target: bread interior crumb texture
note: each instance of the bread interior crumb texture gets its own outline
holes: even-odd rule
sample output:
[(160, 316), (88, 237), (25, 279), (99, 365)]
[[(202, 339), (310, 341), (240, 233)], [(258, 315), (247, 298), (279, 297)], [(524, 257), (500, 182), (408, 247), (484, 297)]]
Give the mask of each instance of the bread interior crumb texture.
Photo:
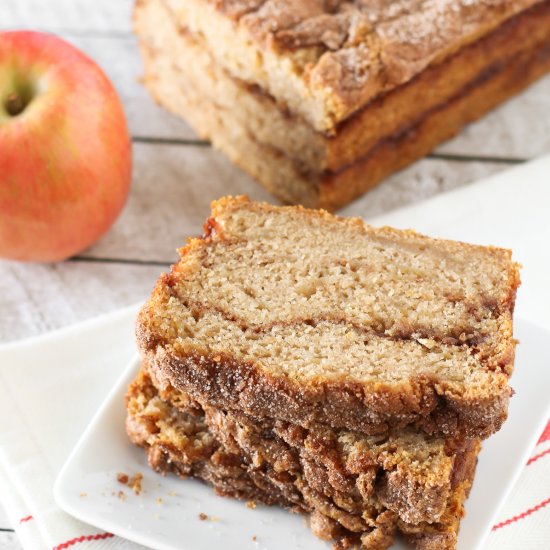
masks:
[(275, 208), (264, 204), (240, 209), (240, 201), (234, 199), (210, 219), (209, 235), (204, 239), (192, 239), (181, 252), (181, 260), (166, 278), (168, 291), (162, 311), (149, 310), (167, 341), (171, 341), (175, 350), (185, 354), (192, 350), (211, 356), (230, 354), (237, 361), (252, 362), (268, 372), (301, 381), (350, 379), (362, 382), (393, 382), (420, 376), (476, 387), (493, 384), (511, 371), (513, 359), (512, 308), (519, 275), (508, 250), (430, 239), (417, 234), (385, 228), (375, 229), (356, 219), (343, 219), (317, 213), (305, 216), (301, 209)]

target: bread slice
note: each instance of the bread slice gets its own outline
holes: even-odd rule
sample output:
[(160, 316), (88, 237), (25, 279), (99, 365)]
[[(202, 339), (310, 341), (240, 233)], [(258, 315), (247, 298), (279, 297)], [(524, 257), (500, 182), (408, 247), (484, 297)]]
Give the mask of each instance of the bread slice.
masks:
[(245, 197), (227, 198), (214, 202), (204, 238), (190, 239), (170, 273), (162, 276), (137, 319), (138, 346), (156, 378), (210, 405), (255, 416), (281, 419), (308, 427), (319, 423), (374, 434), (413, 423), (427, 432), (454, 436), (485, 437), (498, 429), (506, 417), (515, 345), (512, 333), (512, 313), (519, 280), (518, 269), (508, 250), (433, 239), (408, 231), (370, 227), (358, 219), (342, 219), (320, 211), (250, 202)]
[(470, 452), (473, 442), (469, 440), (447, 440), (416, 432), (409, 427), (390, 434), (371, 436), (347, 430), (324, 427), (308, 430), (295, 424), (269, 418), (258, 419), (242, 413), (227, 411), (193, 400), (187, 394), (168, 385), (164, 386), (148, 374), (142, 375), (150, 379), (160, 398), (170, 406), (183, 412), (198, 410), (203, 412), (210, 432), (227, 450), (252, 458), (250, 467), (267, 472), (277, 484), (281, 473), (294, 475), (294, 484), (305, 501), (320, 491), (350, 513), (360, 513), (369, 505), (375, 502), (394, 512), (401, 520), (409, 524), (438, 521), (445, 512), (450, 495), (452, 482), (461, 466), (464, 456)]
[[(208, 481), (219, 494), (284, 506), (294, 511), (309, 514), (312, 528), (317, 535), (344, 544), (362, 543), (367, 549), (387, 549), (397, 528), (418, 548), (454, 549), (464, 502), (472, 482), (479, 445), (478, 441), (465, 442), (461, 449), (451, 455), (442, 440), (405, 432), (387, 439), (342, 432), (336, 439), (328, 433), (312, 433), (284, 422), (260, 421), (203, 405), (171, 387), (158, 391), (146, 369), (142, 369), (127, 393), (127, 430), (133, 442), (146, 448), (151, 466), (161, 473), (174, 472), (184, 477), (191, 475)], [(411, 492), (407, 481), (423, 479), (427, 505), (434, 486), (445, 487), (445, 500), (441, 511), (432, 510), (431, 521), (414, 521), (414, 513), (395, 511), (387, 499), (387, 477), (396, 473), (401, 482), (401, 493)]]

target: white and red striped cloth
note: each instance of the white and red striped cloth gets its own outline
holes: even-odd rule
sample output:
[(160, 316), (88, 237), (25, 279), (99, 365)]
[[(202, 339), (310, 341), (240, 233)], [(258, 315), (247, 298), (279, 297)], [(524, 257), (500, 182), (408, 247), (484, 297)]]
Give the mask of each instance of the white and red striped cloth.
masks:
[(505, 550), (509, 549), (528, 550), (550, 550), (550, 421), (546, 426), (523, 471), (501, 511), (497, 522), (493, 527), (486, 544), (486, 550)]
[[(56, 506), (52, 493), (55, 478), (65, 459), (126, 364), (134, 355), (133, 326), (136, 309), (131, 308), (109, 316), (22, 344), (0, 347), (0, 499), (6, 510), (25, 550), (93, 550), (134, 550), (142, 547), (124, 539), (96, 529), (67, 515)], [(484, 550), (550, 550), (550, 426), (549, 422), (500, 514), (486, 542)], [(90, 349), (90, 342), (94, 351), (83, 357), (83, 349)]]
[[(485, 546), (486, 550), (547, 550), (550, 546), (550, 422), (549, 422), (523, 472), (501, 512), (498, 521), (493, 527)], [(17, 491), (12, 487), (2, 496), (9, 497), (9, 511), (16, 531), (25, 550), (36, 550), (46, 548), (35, 518), (29, 513), (29, 509), (18, 496)], [(54, 546), (52, 550), (63, 550), (72, 547), (102, 549), (127, 549), (140, 548), (109, 533), (86, 529), (86, 534), (76, 526), (74, 535)], [(9, 481), (0, 469), (0, 482), (5, 489)]]

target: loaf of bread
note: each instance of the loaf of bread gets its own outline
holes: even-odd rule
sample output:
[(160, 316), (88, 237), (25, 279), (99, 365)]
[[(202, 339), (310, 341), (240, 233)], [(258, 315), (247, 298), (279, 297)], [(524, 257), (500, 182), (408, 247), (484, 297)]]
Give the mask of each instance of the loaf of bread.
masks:
[(375, 435), (407, 426), (450, 437), (486, 437), (498, 429), (506, 417), (514, 355), (512, 317), (519, 271), (508, 250), (433, 239), (408, 231), (371, 227), (358, 219), (344, 219), (299, 207), (278, 207), (230, 197), (215, 202), (203, 238), (190, 239), (170, 273), (161, 277), (137, 321), (138, 346), (155, 379), (212, 406), (257, 417), (284, 420), (310, 429), (321, 424)]
[(127, 429), (132, 441), (146, 449), (151, 466), (160, 473), (173, 472), (183, 477), (194, 476), (209, 482), (220, 495), (279, 505), (310, 516), (310, 525), (316, 534), (345, 548), (359, 543), (370, 550), (386, 549), (391, 543), (398, 530), (419, 549), (451, 550), (455, 548), (459, 523), (474, 474), (479, 440), (456, 442), (454, 449), (448, 441), (415, 433), (409, 429), (390, 436), (367, 436), (354, 432), (326, 428), (314, 432), (286, 422), (252, 418), (247, 415), (222, 410), (197, 401), (170, 386), (159, 388), (145, 366), (130, 387), (127, 396)]
[(138, 0), (133, 18), (145, 66), (144, 82), (155, 99), (167, 109), (186, 119), (201, 137), (206, 138), (283, 201), (336, 210), (386, 177), (433, 150), (437, 145), (550, 70), (550, 0), (442, 0), (434, 3), (422, 0), (315, 2), (300, 0), (259, 0), (254, 2), (199, 0)]

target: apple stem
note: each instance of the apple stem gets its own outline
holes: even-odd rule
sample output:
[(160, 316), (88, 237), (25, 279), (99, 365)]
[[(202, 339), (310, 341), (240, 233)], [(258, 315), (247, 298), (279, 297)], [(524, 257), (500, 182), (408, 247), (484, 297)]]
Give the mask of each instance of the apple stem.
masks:
[(25, 103), (21, 97), (21, 96), (15, 93), (12, 93), (6, 98), (5, 103), (5, 108), (7, 112), (10, 116), (17, 116), (23, 111), (25, 107)]

